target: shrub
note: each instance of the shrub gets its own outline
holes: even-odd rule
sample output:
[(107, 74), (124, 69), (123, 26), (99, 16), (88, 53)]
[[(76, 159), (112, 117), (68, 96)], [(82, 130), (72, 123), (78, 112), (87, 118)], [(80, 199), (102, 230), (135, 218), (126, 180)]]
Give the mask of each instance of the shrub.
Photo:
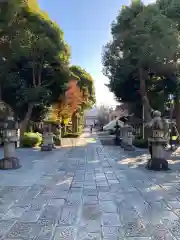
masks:
[(135, 147), (142, 148), (148, 148), (148, 140), (142, 139), (143, 138), (139, 139), (141, 138), (136, 138), (133, 140), (133, 144)]
[(54, 134), (53, 138), (54, 142), (55, 145), (59, 146), (60, 144), (60, 140), (58, 135)]
[(82, 134), (80, 133), (67, 133), (62, 136), (64, 138), (77, 138)]
[(37, 132), (37, 133), (30, 132), (26, 132), (21, 140), (21, 143), (22, 147), (35, 147), (40, 145), (42, 141), (42, 136), (41, 134)]

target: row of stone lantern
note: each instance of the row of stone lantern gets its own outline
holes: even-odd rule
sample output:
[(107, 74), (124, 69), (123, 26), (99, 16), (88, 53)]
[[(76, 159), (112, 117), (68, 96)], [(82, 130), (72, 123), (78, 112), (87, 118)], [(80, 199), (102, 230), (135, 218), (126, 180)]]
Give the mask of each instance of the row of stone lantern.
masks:
[[(17, 156), (16, 155), (16, 146), (18, 141), (18, 137), (17, 132), (19, 128), (19, 124), (14, 119), (14, 117), (10, 116), (4, 121), (4, 122), (2, 126), (1, 127), (2, 133), (3, 145), (4, 155), (2, 159), (0, 159), (0, 169), (6, 170), (11, 169), (17, 169), (21, 167), (20, 162)], [(41, 151), (51, 151), (55, 148), (54, 139), (54, 135), (52, 131), (50, 123), (44, 126), (43, 133), (42, 139), (43, 137), (43, 142), (41, 146)], [(60, 125), (57, 129), (58, 132), (57, 135), (59, 138), (58, 145), (61, 146), (61, 129)]]
[[(165, 148), (164, 148), (167, 142), (167, 137), (168, 129), (167, 122), (163, 119), (161, 117), (161, 112), (157, 111), (153, 111), (153, 117), (152, 121), (146, 124), (147, 127), (151, 128), (151, 135), (148, 139), (149, 148), (151, 157), (148, 161), (147, 164), (147, 169), (154, 170), (169, 170), (168, 163), (167, 159), (166, 158)], [(121, 141), (121, 147), (122, 147), (126, 150), (133, 150), (135, 149), (133, 145), (133, 130), (132, 126), (126, 124), (126, 121), (123, 126), (119, 129), (119, 137)], [(118, 129), (117, 124), (116, 125), (116, 129)]]

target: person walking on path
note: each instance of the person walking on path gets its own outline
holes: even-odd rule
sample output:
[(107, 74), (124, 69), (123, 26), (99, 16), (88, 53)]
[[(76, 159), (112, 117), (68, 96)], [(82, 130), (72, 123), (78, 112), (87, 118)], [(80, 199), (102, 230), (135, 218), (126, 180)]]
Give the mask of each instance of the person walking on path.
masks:
[(90, 127), (90, 131), (92, 134), (93, 129), (93, 125), (91, 125)]

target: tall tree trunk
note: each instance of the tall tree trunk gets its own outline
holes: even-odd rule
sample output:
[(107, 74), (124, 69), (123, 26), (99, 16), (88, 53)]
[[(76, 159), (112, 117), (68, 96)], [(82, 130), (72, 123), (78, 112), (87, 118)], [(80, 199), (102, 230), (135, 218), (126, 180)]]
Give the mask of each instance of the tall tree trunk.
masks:
[(23, 136), (25, 131), (26, 131), (29, 120), (30, 120), (33, 108), (34, 105), (32, 103), (28, 105), (28, 109), (26, 114), (24, 118), (21, 122), (21, 126), (20, 131), (21, 129), (20, 133), (21, 137)]
[(175, 98), (175, 110), (176, 122), (178, 131), (180, 134), (180, 96), (178, 93)]
[(146, 84), (145, 79), (144, 72), (142, 68), (140, 68), (140, 95), (141, 93), (142, 102), (144, 106), (144, 116), (145, 122), (150, 122), (152, 118), (151, 116), (152, 108), (151, 108), (149, 100), (147, 95)]
[(75, 133), (77, 132), (78, 126), (78, 122), (76, 113), (75, 112), (72, 116), (72, 132)]

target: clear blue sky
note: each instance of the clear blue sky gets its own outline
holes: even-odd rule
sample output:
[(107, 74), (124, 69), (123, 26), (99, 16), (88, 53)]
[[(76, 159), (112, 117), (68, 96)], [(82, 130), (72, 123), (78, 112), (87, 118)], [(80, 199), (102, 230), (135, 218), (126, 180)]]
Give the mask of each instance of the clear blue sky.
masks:
[(116, 104), (112, 94), (109, 91), (104, 85), (108, 81), (101, 73), (102, 69), (101, 60), (102, 46), (107, 43), (110, 38), (110, 25), (117, 15), (118, 12), (123, 4), (128, 4), (128, 0), (50, 0), (39, 0), (40, 7), (48, 13), (50, 17), (58, 23), (63, 30), (65, 35), (65, 39), (71, 47), (72, 54), (72, 58), (71, 63), (74, 64), (79, 65), (87, 70), (93, 77), (95, 81), (97, 104), (104, 104), (109, 105)]

